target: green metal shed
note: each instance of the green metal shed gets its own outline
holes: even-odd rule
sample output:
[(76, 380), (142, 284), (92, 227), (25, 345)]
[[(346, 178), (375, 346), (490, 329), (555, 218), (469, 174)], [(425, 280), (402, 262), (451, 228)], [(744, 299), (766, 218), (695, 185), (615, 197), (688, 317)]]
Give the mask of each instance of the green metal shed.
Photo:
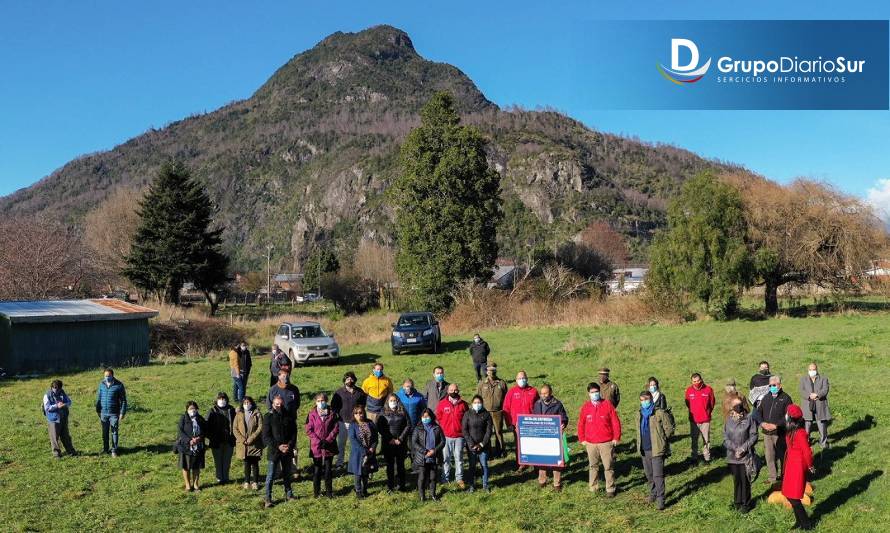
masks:
[(90, 300), (28, 301), (0, 302), (0, 365), (8, 374), (41, 373), (106, 366), (147, 364), (149, 355), (149, 336), (148, 319), (158, 315), (154, 310), (114, 299)]

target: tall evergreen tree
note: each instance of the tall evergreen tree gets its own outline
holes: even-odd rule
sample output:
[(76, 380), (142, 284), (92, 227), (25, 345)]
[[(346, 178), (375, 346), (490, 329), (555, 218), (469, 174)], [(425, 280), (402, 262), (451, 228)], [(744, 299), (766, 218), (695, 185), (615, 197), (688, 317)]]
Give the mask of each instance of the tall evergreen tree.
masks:
[(745, 242), (746, 228), (742, 202), (738, 192), (709, 173), (701, 173), (685, 183), (679, 196), (668, 207), (668, 228), (657, 236), (650, 249), (651, 268), (647, 278), (647, 284), (655, 295), (667, 300), (691, 296), (704, 304), (706, 311), (720, 319), (725, 319), (735, 311), (739, 290), (751, 281), (751, 259)]
[(303, 266), (303, 270), (302, 287), (304, 292), (319, 292), (320, 278), (323, 278), (325, 274), (338, 272), (340, 269), (339, 261), (334, 253), (327, 247), (325, 248), (316, 248), (309, 256)]
[(188, 169), (180, 162), (168, 162), (162, 166), (157, 177), (139, 204), (140, 221), (123, 273), (137, 288), (156, 294), (159, 300), (178, 305), (180, 291), (184, 283), (191, 281), (204, 293), (211, 305), (211, 315), (216, 311), (218, 300), (217, 294), (228, 281), (229, 258), (220, 251), (221, 229), (211, 229), (214, 206), (202, 186), (190, 177)]
[(398, 247), (396, 265), (402, 287), (414, 307), (442, 310), (451, 305), (453, 289), (459, 281), (469, 279), (484, 281), (489, 277), (498, 252), (496, 229), (502, 217), (499, 174), (489, 167), (486, 157), (486, 141), (475, 128), (461, 125), (451, 94), (439, 92), (421, 109), (421, 125), (410, 132), (400, 150), (402, 173), (396, 180), (390, 192), (390, 200), (396, 211)]

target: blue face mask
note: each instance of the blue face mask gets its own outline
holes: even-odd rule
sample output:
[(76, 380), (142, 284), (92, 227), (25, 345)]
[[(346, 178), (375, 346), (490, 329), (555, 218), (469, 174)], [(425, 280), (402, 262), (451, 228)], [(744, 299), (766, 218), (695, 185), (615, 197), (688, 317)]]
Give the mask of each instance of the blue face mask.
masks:
[(525, 387), (527, 384), (527, 379), (523, 378), (521, 378), (517, 380), (517, 383), (519, 387)]
[(431, 418), (425, 417), (424, 416), (421, 420), (424, 425), (428, 425), (432, 422)]
[(473, 411), (479, 412), (483, 409), (483, 405), (481, 404), (473, 404), (472, 407), (475, 410)]
[(653, 403), (649, 400), (644, 400), (646, 401), (641, 401), (641, 407), (644, 409), (648, 409), (652, 404)]
[(108, 376), (104, 378), (104, 382), (107, 384), (111, 384), (113, 381), (113, 377), (109, 376)]
[(380, 378), (383, 374), (382, 370), (373, 370), (373, 375), (378, 378)]
[(770, 385), (769, 389), (772, 394), (777, 394), (779, 390), (779, 387), (775, 385)]
[(444, 375), (445, 374), (436, 374), (434, 377), (437, 382), (443, 382), (445, 378)]
[(656, 386), (650, 386), (649, 388), (649, 392), (654, 394), (654, 393), (658, 391), (658, 387)]

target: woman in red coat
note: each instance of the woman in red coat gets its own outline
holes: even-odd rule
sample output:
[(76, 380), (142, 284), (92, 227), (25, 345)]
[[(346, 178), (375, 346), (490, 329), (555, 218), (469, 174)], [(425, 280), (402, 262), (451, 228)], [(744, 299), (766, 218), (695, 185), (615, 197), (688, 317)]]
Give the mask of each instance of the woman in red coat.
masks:
[(782, 493), (789, 501), (794, 511), (796, 521), (793, 529), (812, 530), (812, 525), (801, 502), (805, 492), (807, 471), (813, 474), (814, 470), (812, 453), (804, 426), (803, 413), (799, 406), (792, 404), (787, 408), (786, 417), (786, 453), (784, 461), (784, 473), (782, 477)]

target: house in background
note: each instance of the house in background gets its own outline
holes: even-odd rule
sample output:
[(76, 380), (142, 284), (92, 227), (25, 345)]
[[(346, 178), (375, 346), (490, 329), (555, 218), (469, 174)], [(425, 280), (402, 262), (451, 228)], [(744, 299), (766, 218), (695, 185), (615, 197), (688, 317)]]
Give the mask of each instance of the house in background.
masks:
[(298, 293), (302, 291), (302, 284), (303, 274), (299, 273), (281, 273), (273, 275), (272, 279), (273, 291), (277, 290), (289, 292)]
[(512, 260), (504, 258), (498, 258), (495, 262), (492, 276), (486, 284), (486, 288), (512, 289), (515, 283), (523, 273), (522, 268), (516, 265)]
[(639, 267), (630, 267), (612, 270), (612, 278), (608, 281), (607, 286), (609, 293), (616, 294), (627, 294), (635, 292), (642, 288), (649, 268), (641, 266)]

